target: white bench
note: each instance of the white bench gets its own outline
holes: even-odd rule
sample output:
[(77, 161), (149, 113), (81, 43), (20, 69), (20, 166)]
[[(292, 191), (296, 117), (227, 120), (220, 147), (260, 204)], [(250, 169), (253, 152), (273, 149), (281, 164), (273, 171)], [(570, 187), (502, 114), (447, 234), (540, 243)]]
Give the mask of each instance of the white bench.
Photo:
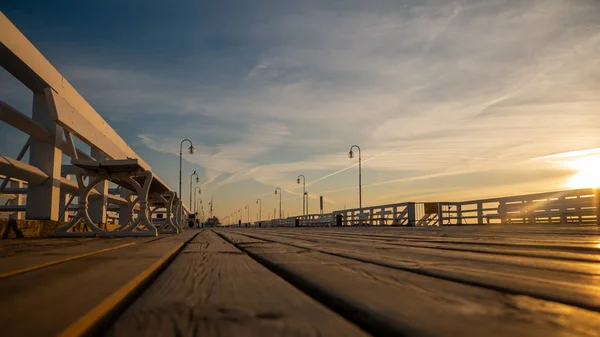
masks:
[[(71, 164), (81, 169), (76, 175), (79, 188), (78, 195), (78, 208), (76, 216), (71, 219), (67, 225), (57, 229), (54, 235), (58, 237), (75, 236), (155, 236), (159, 233), (159, 229), (150, 222), (152, 211), (162, 206), (168, 211), (164, 224), (160, 227), (160, 233), (177, 233), (182, 231), (181, 227), (174, 223), (172, 214), (176, 211), (175, 202), (175, 193), (165, 189), (163, 184), (155, 183), (151, 170), (146, 170), (139, 164), (137, 159), (125, 159), (123, 160), (72, 160)], [(99, 225), (93, 222), (88, 212), (88, 198), (94, 187), (107, 180), (136, 193), (127, 197), (129, 216), (128, 221), (112, 231), (101, 229)], [(88, 232), (73, 232), (72, 229), (82, 221), (87, 227)], [(133, 216), (135, 204), (139, 204), (138, 218), (134, 221)], [(85, 185), (85, 177), (90, 178)], [(154, 209), (149, 208), (149, 204), (154, 205)]]

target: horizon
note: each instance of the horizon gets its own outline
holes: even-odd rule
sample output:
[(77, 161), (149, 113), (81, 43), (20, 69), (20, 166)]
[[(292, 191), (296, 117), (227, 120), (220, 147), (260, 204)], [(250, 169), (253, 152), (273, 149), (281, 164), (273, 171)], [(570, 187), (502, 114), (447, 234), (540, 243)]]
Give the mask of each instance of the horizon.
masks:
[[(256, 199), (261, 197), (263, 213), (278, 206), (277, 186), (282, 189), (283, 210), (291, 215), (302, 214), (302, 185), (295, 182), (299, 174), (305, 175), (312, 213), (318, 213), (319, 195), (324, 195), (325, 212), (358, 207), (357, 158), (348, 159), (349, 148), (356, 143), (362, 150), (363, 207), (409, 201), (465, 200), (600, 186), (600, 92), (595, 90), (600, 83), (600, 7), (591, 0), (568, 4), (561, 1), (505, 2), (438, 1), (422, 5), (405, 2), (354, 3), (345, 7), (329, 3), (282, 4), (265, 1), (249, 6), (241, 2), (234, 6), (189, 2), (174, 8), (153, 1), (143, 8), (125, 3), (117, 12), (111, 4), (53, 4), (31, 1), (7, 2), (1, 10), (121, 136), (171, 187), (178, 187), (178, 143), (184, 138), (192, 139), (196, 154), (184, 154), (182, 201), (188, 205), (190, 175), (195, 169), (200, 176), (204, 208), (214, 198), (219, 219), (247, 205), (256, 213)], [(7, 103), (31, 115), (27, 89), (3, 69), (0, 73), (0, 92)], [(27, 136), (1, 123), (0, 153), (14, 158)], [(66, 15), (65, 6), (79, 15)]]

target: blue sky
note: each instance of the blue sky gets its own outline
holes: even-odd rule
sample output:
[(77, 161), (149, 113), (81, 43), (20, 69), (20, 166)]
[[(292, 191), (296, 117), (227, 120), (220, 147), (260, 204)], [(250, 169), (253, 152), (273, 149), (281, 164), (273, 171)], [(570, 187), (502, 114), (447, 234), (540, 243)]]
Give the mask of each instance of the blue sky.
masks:
[[(471, 1), (102, 1), (8, 1), (0, 9), (39, 49), (118, 132), (172, 187), (177, 188), (179, 141), (190, 137), (198, 152), (184, 157), (184, 200), (188, 200), (189, 175), (197, 169), (202, 180), (204, 204), (213, 195), (216, 215), (224, 216), (248, 204), (256, 214), (256, 198), (262, 198), (264, 219), (279, 201), (272, 191), (278, 186), (283, 189), (284, 212), (291, 215), (301, 213), (301, 191), (295, 181), (298, 174), (306, 175), (312, 213), (317, 213), (318, 195), (326, 197), (325, 211), (357, 206), (357, 166), (346, 155), (352, 143), (362, 146), (364, 206), (415, 200), (458, 200), (564, 189), (574, 186), (572, 177), (583, 169), (572, 162), (593, 163), (600, 153), (600, 104), (600, 4), (595, 0)], [(28, 91), (2, 70), (0, 74), (0, 96), (27, 114), (30, 106)], [(15, 157), (25, 136), (0, 123), (0, 153)]]

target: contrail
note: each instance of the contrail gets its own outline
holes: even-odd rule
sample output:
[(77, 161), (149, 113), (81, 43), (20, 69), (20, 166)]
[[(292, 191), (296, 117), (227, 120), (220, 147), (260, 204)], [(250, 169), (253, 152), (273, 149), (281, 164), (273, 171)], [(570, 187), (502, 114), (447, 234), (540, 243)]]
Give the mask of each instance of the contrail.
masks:
[[(475, 172), (471, 170), (465, 170), (463, 171), (456, 171), (437, 173), (425, 175), (409, 177), (396, 179), (385, 181), (368, 184), (362, 186), (363, 188), (387, 184), (405, 182), (416, 181), (448, 176), (456, 175), (466, 173)], [(356, 189), (359, 187), (354, 185), (353, 187), (349, 187), (331, 190), (319, 192), (319, 194), (325, 194), (342, 191)]]
[[(305, 185), (309, 186), (315, 183), (323, 180), (337, 174), (347, 170), (351, 168), (355, 167), (359, 164), (357, 163), (339, 170), (312, 181)], [(367, 162), (371, 160), (381, 156), (387, 154), (396, 150), (397, 149), (393, 149), (386, 151), (374, 156), (367, 159), (363, 160), (363, 162)]]
[[(313, 184), (328, 178), (335, 175), (352, 168), (358, 166), (358, 162), (354, 164), (339, 170), (326, 175), (322, 177), (312, 181), (306, 183), (306, 186), (309, 186)], [(397, 149), (390, 149), (392, 150), (385, 151), (379, 154), (373, 156), (369, 158), (362, 160), (363, 163), (370, 161), (376, 158), (381, 156), (392, 152)], [(300, 187), (298, 185), (294, 184), (282, 188), (289, 194), (295, 194), (289, 190)], [(260, 194), (256, 196), (263, 196), (273, 194), (269, 192), (267, 193)]]

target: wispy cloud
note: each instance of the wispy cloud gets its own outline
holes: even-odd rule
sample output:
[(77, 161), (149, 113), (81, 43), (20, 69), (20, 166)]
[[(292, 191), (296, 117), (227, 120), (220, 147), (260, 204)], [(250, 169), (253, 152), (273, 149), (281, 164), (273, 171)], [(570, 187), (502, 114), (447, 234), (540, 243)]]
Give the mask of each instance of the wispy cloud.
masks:
[[(341, 204), (344, 191), (353, 190), (355, 176), (347, 172), (357, 165), (345, 158), (348, 146), (357, 142), (363, 150), (366, 190), (377, 191), (381, 203), (412, 195), (442, 195), (438, 179), (454, 180), (465, 174), (484, 173), (494, 177), (494, 184), (512, 185), (515, 178), (508, 172), (517, 169), (527, 172), (544, 168), (548, 161), (529, 161), (555, 153), (598, 148), (600, 141), (600, 95), (597, 90), (600, 65), (600, 6), (594, 1), (567, 2), (558, 0), (515, 1), (441, 1), (361, 3), (340, 6), (330, 3), (283, 3), (271, 6), (259, 4), (232, 14), (237, 18), (225, 27), (210, 18), (180, 23), (186, 32), (178, 35), (176, 27), (160, 41), (172, 41), (172, 49), (164, 48), (165, 56), (151, 54), (143, 67), (139, 55), (128, 63), (103, 63), (100, 56), (85, 58), (85, 53), (55, 52), (66, 57), (58, 66), (100, 113), (126, 135), (136, 135), (141, 148), (157, 151), (156, 158), (144, 158), (149, 162), (160, 161), (164, 154), (176, 154), (182, 137), (191, 138), (198, 152), (184, 159), (204, 170), (203, 187), (216, 189), (255, 181), (254, 189), (240, 192), (239, 198), (252, 198), (280, 186), (292, 197), (298, 193), (297, 174), (305, 174), (312, 195), (328, 194), (332, 203)], [(390, 184), (412, 189), (401, 194), (391, 191)], [(480, 187), (492, 183), (481, 180)]]

